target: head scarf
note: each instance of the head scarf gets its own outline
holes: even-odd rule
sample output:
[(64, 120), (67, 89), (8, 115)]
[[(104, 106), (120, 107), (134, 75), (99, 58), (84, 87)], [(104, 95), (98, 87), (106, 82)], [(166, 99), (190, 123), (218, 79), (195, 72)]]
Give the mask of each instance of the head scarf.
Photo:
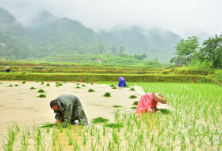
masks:
[(153, 98), (151, 94), (152, 93), (146, 93), (148, 94), (144, 94), (143, 97), (142, 95), (138, 103), (137, 107), (136, 114), (141, 114), (139, 113), (146, 111), (144, 112), (149, 112), (151, 108), (152, 107), (158, 105), (158, 102), (155, 100)]

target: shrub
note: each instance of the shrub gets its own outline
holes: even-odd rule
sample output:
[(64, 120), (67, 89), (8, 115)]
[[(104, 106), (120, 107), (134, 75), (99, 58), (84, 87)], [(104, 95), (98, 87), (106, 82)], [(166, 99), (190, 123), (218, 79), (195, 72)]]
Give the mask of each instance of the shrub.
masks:
[(47, 86), (50, 86), (50, 83), (47, 83)]
[(32, 87), (29, 89), (37, 89), (33, 87)]
[(38, 92), (39, 93), (43, 93), (46, 92), (42, 89), (39, 89)]
[(27, 81), (23, 81), (22, 84), (25, 84), (26, 82)]
[(110, 120), (102, 117), (97, 117), (99, 118), (94, 118), (92, 121), (92, 123), (105, 123), (109, 121)]
[(76, 86), (76, 88), (80, 88), (80, 86)]
[(44, 85), (44, 82), (42, 80), (41, 85)]
[(137, 98), (137, 96), (133, 95), (132, 95), (128, 98)]
[(123, 126), (123, 124), (121, 123), (108, 123), (103, 125), (106, 127), (117, 128), (122, 128)]
[(92, 89), (89, 89), (88, 92), (96, 92)]
[(111, 94), (108, 92), (107, 91), (104, 95), (104, 97), (111, 97)]
[(124, 106), (114, 105), (112, 106), (115, 108), (123, 107)]
[(46, 95), (45, 94), (41, 94), (37, 97), (46, 97)]
[(133, 104), (134, 105), (138, 105), (138, 101), (134, 101)]
[(135, 89), (133, 88), (131, 88), (130, 91), (135, 91)]

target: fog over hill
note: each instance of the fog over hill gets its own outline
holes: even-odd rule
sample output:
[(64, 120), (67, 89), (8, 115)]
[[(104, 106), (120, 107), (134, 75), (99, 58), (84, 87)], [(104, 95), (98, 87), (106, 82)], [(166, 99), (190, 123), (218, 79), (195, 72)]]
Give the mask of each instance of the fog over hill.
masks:
[[(7, 58), (13, 57), (17, 59), (35, 58), (52, 57), (60, 55), (77, 54), (89, 54), (108, 53), (113, 54), (111, 48), (114, 44), (117, 48), (122, 45), (126, 47), (124, 53), (131, 54), (141, 54), (146, 53), (149, 59), (154, 59), (156, 58), (160, 61), (168, 61), (172, 56), (175, 51), (174, 46), (182, 39), (179, 35), (170, 31), (162, 29), (157, 27), (146, 29), (139, 26), (117, 27), (107, 31), (105, 30), (100, 30), (96, 32), (92, 29), (85, 26), (77, 20), (73, 20), (65, 17), (58, 17), (51, 14), (45, 10), (36, 16), (32, 18), (30, 26), (24, 26), (16, 20), (16, 19), (13, 15), (3, 8), (0, 8), (0, 43), (5, 43), (7, 47), (0, 47), (0, 56)], [(105, 49), (102, 53), (98, 51), (98, 45), (103, 45)], [(202, 34), (203, 38), (208, 34)]]

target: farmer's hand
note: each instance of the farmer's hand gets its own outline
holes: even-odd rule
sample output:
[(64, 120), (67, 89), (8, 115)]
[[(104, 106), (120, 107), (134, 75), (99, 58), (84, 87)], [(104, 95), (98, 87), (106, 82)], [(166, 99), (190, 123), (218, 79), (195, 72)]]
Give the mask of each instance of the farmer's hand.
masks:
[(56, 119), (55, 124), (56, 124), (61, 121), (58, 119)]

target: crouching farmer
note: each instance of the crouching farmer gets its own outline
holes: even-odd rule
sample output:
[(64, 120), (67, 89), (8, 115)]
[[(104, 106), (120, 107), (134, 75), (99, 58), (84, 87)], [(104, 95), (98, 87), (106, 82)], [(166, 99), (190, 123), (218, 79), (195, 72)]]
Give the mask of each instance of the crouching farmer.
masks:
[(69, 122), (72, 123), (76, 120), (80, 121), (78, 122), (84, 125), (88, 125), (88, 121), (85, 113), (83, 109), (83, 107), (79, 99), (75, 96), (74, 95), (62, 94), (55, 99), (50, 102), (50, 108), (54, 110), (56, 122), (54, 123), (56, 124), (59, 122), (63, 122), (63, 127), (66, 128)]
[(158, 93), (155, 93), (154, 92), (145, 94), (143, 96), (142, 95), (138, 103), (136, 113), (137, 115), (141, 113), (145, 112), (149, 113), (152, 108), (152, 113), (156, 113), (156, 111), (158, 111), (157, 105), (159, 104), (157, 103), (167, 104), (167, 102), (165, 98), (164, 98), (162, 94)]

